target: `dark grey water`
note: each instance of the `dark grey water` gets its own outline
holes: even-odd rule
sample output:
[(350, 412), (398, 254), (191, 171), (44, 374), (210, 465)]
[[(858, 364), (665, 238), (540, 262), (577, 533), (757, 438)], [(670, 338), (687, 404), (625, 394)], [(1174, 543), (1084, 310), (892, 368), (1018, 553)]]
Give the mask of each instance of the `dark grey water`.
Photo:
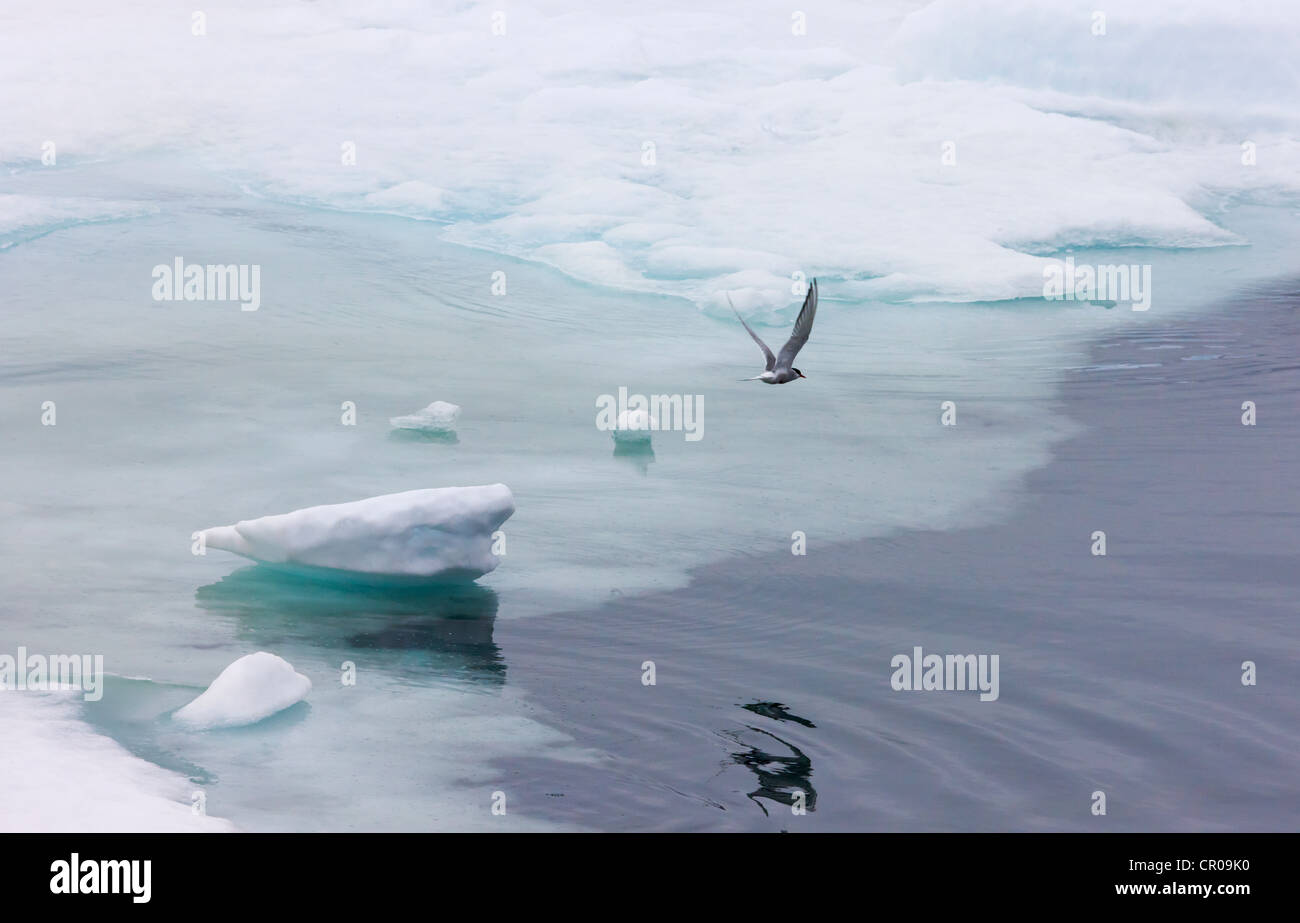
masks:
[[(1300, 571), (1296, 558), (1300, 507), (1295, 465), (1300, 456), (1300, 294), (1292, 284), (1237, 297), (1210, 316), (1180, 323), (1148, 323), (1102, 340), (1066, 383), (1058, 411), (1083, 425), (1080, 434), (1056, 448), (1056, 461), (1030, 476), (1021, 500), (1000, 525), (952, 532), (911, 532), (791, 554), (769, 554), (700, 569), (686, 589), (612, 602), (595, 610), (498, 624), (494, 640), (548, 722), (609, 755), (598, 767), (527, 758), (505, 766), (513, 796), (527, 810), (601, 829), (688, 830), (1292, 830), (1300, 826)], [(917, 646), (929, 653), (986, 653), (1000, 656), (1000, 698), (984, 703), (972, 692), (891, 690), (891, 658)], [(1242, 425), (1245, 401), (1255, 402), (1257, 425)], [(1257, 685), (1242, 685), (1245, 661), (1256, 664)], [(1098, 529), (1106, 534), (1106, 555), (1091, 553)], [(1106, 815), (1092, 814), (1096, 791), (1105, 792)], [(644, 662), (655, 664), (655, 685), (642, 684)], [(808, 813), (791, 811), (800, 791)]]

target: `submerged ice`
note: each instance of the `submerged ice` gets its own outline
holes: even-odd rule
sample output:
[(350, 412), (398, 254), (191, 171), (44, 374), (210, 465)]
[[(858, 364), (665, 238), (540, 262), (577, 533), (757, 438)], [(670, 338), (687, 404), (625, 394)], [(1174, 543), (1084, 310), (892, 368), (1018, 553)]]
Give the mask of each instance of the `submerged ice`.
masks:
[(241, 726), (255, 723), (271, 716), (305, 699), (312, 687), (311, 680), (299, 673), (286, 660), (267, 652), (258, 652), (240, 658), (229, 665), (219, 674), (206, 691), (174, 713), (174, 720), (200, 730)]
[(649, 414), (645, 409), (623, 410), (619, 415), (617, 421), (617, 428), (612, 431), (614, 442), (622, 444), (647, 444), (652, 442), (651, 422)]
[(476, 579), (496, 568), (498, 557), (493, 552), (493, 535), (515, 510), (513, 495), (505, 484), (424, 489), (378, 496), (352, 502), (317, 506), (208, 529), (201, 532), (206, 547), (230, 551), (257, 561), (308, 575), (389, 583), (456, 582)]

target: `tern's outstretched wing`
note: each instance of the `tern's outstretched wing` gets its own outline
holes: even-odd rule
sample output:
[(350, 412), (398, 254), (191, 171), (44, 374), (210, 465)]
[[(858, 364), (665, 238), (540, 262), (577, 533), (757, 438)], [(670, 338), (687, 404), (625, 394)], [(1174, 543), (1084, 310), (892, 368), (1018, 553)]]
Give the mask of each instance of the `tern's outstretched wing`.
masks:
[(766, 362), (765, 371), (772, 371), (776, 363), (776, 358), (768, 347), (747, 324), (744, 319), (735, 308), (728, 293), (727, 299), (736, 315), (749, 334), (758, 345), (764, 354)]
[(818, 301), (818, 291), (817, 282), (814, 278), (800, 312), (796, 320), (792, 334), (781, 350), (776, 362), (777, 367), (783, 369), (791, 368), (796, 355), (808, 340), (814, 322)]

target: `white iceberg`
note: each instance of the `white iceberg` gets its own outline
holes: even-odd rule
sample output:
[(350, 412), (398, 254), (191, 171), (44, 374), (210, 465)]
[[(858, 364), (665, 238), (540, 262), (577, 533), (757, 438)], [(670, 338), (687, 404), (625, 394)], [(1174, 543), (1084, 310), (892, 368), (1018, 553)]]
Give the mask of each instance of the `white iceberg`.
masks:
[(619, 414), (616, 429), (612, 431), (614, 442), (622, 444), (649, 444), (652, 440), (649, 413), (644, 409), (639, 408), (631, 410), (624, 410)]
[(317, 506), (203, 530), (202, 534), (206, 547), (229, 551), (268, 565), (312, 577), (384, 584), (407, 584), (472, 581), (496, 568), (499, 557), (492, 552), (493, 534), (515, 511), (512, 493), (504, 483), (481, 486), (421, 489), (338, 504)]
[(265, 652), (258, 652), (240, 658), (226, 667), (202, 694), (174, 713), (173, 719), (197, 729), (228, 728), (256, 723), (303, 700), (312, 688), (311, 680), (295, 671), (291, 664), (278, 656)]
[(441, 401), (435, 401), (416, 413), (408, 415), (392, 417), (389, 421), (391, 426), (397, 429), (412, 430), (430, 433), (449, 433), (454, 431), (455, 424), (460, 414), (461, 408), (457, 405)]

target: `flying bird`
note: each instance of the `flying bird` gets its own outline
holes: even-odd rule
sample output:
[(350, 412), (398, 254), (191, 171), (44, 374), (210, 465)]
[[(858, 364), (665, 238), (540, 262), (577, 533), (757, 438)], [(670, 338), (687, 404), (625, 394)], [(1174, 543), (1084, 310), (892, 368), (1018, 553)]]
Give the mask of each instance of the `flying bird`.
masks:
[(735, 308), (728, 293), (727, 298), (738, 318), (747, 331), (763, 352), (766, 364), (763, 372), (759, 375), (741, 381), (760, 380), (769, 384), (783, 384), (806, 376), (792, 364), (797, 354), (808, 340), (815, 317), (818, 299), (817, 280), (813, 279), (791, 335), (778, 355), (774, 355), (767, 345), (757, 335)]

